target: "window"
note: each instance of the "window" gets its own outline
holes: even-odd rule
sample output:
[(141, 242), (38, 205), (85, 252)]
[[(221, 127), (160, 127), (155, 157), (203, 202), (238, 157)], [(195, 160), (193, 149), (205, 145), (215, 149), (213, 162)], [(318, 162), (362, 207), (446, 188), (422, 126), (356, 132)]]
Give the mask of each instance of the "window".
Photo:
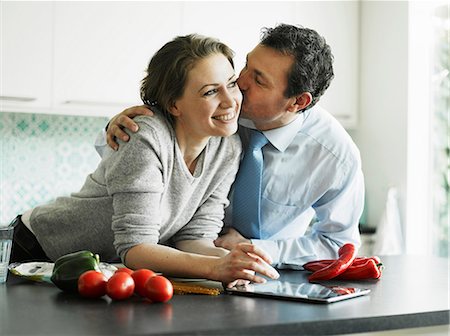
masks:
[(409, 46), (408, 158), (407, 195), (407, 215), (406, 252), (413, 254), (432, 254), (440, 256), (448, 256), (449, 252), (449, 165), (449, 129), (448, 118), (449, 114), (450, 78), (449, 71), (450, 67), (449, 38), (449, 3), (439, 1), (431, 2), (411, 2), (409, 10), (409, 29), (410, 33)]
[(432, 71), (432, 88), (431, 105), (432, 109), (431, 122), (431, 136), (432, 178), (431, 182), (432, 194), (432, 221), (433, 225), (432, 240), (432, 251), (434, 255), (449, 257), (449, 202), (450, 193), (449, 182), (449, 164), (450, 160), (449, 133), (450, 128), (448, 119), (449, 115), (450, 101), (450, 48), (449, 50), (450, 35), (449, 4), (446, 5), (439, 5), (435, 7), (432, 13), (433, 44), (432, 62), (433, 66)]

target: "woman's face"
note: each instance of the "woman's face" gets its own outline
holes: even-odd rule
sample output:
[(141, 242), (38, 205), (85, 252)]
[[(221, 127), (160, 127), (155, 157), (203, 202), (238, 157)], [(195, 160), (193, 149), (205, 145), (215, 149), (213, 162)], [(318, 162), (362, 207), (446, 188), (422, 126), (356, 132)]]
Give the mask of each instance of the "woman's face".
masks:
[(235, 72), (227, 58), (222, 54), (213, 54), (197, 62), (194, 66), (188, 73), (186, 84), (182, 97), (176, 101), (170, 111), (175, 117), (175, 130), (180, 130), (191, 138), (198, 140), (202, 140), (211, 136), (228, 136), (234, 134), (237, 130), (237, 122), (242, 99), (242, 95), (238, 87)]

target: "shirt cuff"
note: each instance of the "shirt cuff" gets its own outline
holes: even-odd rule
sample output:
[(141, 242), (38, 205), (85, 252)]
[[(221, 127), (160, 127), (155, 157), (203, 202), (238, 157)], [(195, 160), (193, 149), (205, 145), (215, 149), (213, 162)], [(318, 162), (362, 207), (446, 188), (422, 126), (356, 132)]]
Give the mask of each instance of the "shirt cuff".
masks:
[(280, 252), (278, 246), (278, 244), (274, 241), (269, 240), (265, 240), (251, 239), (251, 243), (259, 248), (263, 249), (266, 253), (268, 253), (272, 260), (272, 265), (277, 265), (279, 262), (280, 256)]
[(99, 154), (102, 158), (104, 153), (106, 146), (107, 148), (106, 136), (106, 132), (103, 128), (102, 131), (98, 133), (97, 137), (94, 144), (96, 150), (98, 154)]

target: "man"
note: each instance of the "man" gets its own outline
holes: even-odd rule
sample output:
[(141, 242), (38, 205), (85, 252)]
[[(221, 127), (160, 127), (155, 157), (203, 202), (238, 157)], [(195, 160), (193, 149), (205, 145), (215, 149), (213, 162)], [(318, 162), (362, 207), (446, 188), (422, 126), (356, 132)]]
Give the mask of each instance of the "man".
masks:
[[(333, 59), (330, 48), (319, 34), (311, 29), (282, 24), (270, 29), (264, 29), (261, 41), (247, 56), (247, 62), (238, 79), (238, 84), (243, 94), (243, 99), (239, 132), (247, 156), (250, 134), (255, 128), (263, 133), (268, 142), (262, 149), (263, 167), (257, 226), (261, 235), (252, 237), (241, 234), (248, 231), (243, 223), (239, 223), (235, 220), (238, 207), (234, 197), (240, 192), (238, 182), (243, 162), (230, 197), (231, 204), (226, 211), (224, 233), (214, 242), (217, 246), (229, 249), (241, 242), (250, 241), (270, 254), (274, 267), (300, 269), (303, 264), (311, 260), (337, 257), (337, 250), (345, 243), (352, 243), (359, 247), (360, 241), (358, 226), (363, 207), (364, 193), (364, 183), (359, 152), (352, 140), (339, 123), (326, 111), (316, 105), (334, 77), (332, 65)], [(123, 132), (122, 127), (138, 131), (131, 118), (139, 114), (152, 114), (145, 107), (134, 107), (124, 111), (112, 119), (108, 130), (107, 141), (110, 146), (118, 149), (113, 137), (118, 137), (126, 141), (128, 136)]]

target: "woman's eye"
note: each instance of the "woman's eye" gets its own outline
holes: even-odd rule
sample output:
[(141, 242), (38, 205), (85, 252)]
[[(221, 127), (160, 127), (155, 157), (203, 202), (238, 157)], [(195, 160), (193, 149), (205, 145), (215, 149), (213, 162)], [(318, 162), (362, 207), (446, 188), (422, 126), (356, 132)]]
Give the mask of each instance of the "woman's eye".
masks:
[(205, 95), (203, 96), (210, 96), (216, 93), (217, 93), (217, 89), (211, 89), (213, 90), (209, 90), (203, 94)]
[(237, 81), (238, 80), (234, 81), (230, 83), (229, 83), (228, 87), (231, 88), (238, 86), (237, 85)]

